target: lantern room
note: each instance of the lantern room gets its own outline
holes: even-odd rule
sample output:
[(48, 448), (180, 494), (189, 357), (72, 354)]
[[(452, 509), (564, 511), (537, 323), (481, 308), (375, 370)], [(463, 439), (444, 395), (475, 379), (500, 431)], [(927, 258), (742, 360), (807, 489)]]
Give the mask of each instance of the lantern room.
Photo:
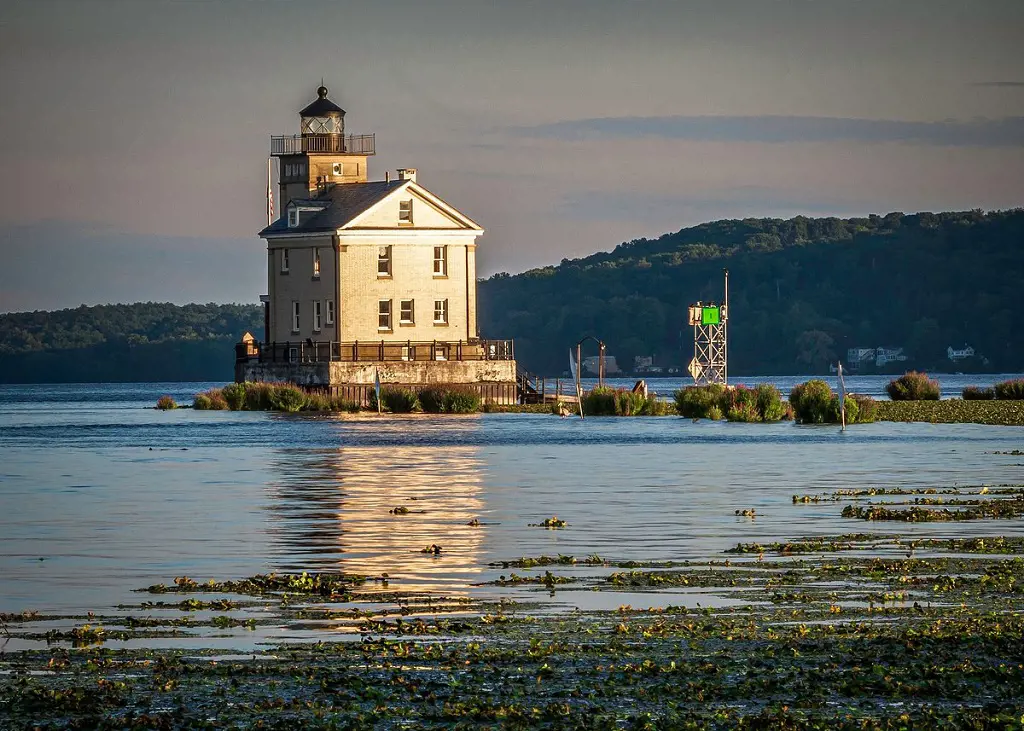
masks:
[(325, 86), (321, 85), (317, 90), (318, 99), (300, 111), (301, 127), (301, 133), (303, 137), (324, 135), (337, 136), (343, 136), (345, 111), (336, 104), (327, 98), (328, 90)]

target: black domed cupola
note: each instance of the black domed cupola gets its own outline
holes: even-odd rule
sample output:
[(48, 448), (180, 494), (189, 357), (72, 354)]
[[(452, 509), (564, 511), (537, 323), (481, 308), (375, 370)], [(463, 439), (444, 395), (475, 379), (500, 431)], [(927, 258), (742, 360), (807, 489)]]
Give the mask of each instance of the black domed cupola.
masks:
[(312, 135), (344, 135), (344, 123), (345, 111), (333, 102), (327, 98), (328, 89), (322, 85), (317, 89), (318, 99), (310, 104), (300, 111), (301, 123), (301, 132), (303, 136)]

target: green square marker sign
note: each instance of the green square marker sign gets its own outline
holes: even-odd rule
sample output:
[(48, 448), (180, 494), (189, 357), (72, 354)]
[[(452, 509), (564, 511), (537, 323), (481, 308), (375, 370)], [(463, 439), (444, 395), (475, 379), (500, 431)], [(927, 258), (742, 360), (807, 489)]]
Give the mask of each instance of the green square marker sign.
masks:
[(702, 308), (702, 325), (717, 325), (721, 323), (720, 314), (720, 308), (716, 306), (706, 306)]

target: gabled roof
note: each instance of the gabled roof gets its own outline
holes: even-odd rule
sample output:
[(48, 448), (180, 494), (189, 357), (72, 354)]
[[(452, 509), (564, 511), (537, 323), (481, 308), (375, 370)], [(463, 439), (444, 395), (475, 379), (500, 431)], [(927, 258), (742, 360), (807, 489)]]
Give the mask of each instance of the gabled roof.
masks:
[[(334, 231), (342, 227), (396, 190), (408, 184), (410, 181), (395, 180), (387, 182), (349, 183), (334, 185), (309, 203), (328, 203), (327, 207), (320, 212), (301, 221), (299, 226), (289, 228), (286, 214), (276, 221), (261, 231), (258, 236), (265, 237), (270, 234), (315, 232), (322, 231)], [(301, 206), (304, 201), (294, 201)]]
[(261, 231), (258, 235), (265, 238), (283, 234), (297, 234), (336, 231), (346, 228), (358, 229), (358, 219), (393, 194), (406, 189), (424, 200), (467, 229), (483, 231), (479, 225), (412, 180), (395, 180), (361, 183), (346, 183), (333, 185), (314, 199), (295, 199), (288, 205), (302, 208), (327, 206), (317, 213), (308, 213), (300, 217), (300, 226), (288, 227), (287, 214), (283, 216)]

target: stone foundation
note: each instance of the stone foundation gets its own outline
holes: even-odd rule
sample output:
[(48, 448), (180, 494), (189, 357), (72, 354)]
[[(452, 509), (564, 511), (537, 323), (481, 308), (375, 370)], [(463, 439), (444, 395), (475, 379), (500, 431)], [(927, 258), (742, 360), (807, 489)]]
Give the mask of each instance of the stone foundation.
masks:
[(518, 393), (515, 360), (449, 361), (388, 361), (384, 362), (356, 361), (306, 363), (260, 362), (253, 360), (236, 363), (236, 381), (290, 382), (307, 389), (327, 393), (368, 406), (378, 372), (382, 386), (400, 386), (416, 389), (432, 384), (458, 384), (478, 388), (484, 403), (507, 405), (518, 403)]

